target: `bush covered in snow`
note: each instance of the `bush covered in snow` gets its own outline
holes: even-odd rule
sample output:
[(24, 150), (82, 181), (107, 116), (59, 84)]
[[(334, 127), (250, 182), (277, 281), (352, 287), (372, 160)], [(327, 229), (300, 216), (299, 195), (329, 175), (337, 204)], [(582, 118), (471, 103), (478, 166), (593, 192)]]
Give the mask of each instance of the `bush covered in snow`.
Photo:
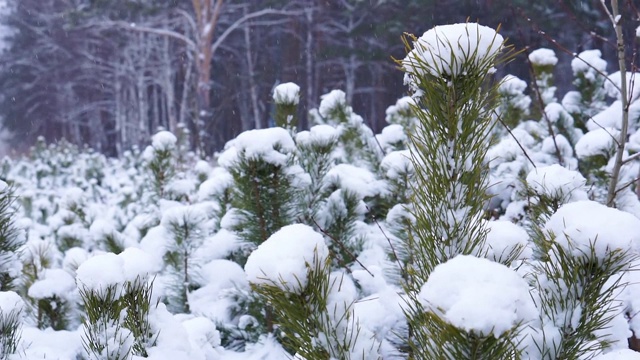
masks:
[(300, 88), (291, 82), (276, 86), (273, 93), (275, 127), (243, 132), (212, 159), (200, 159), (186, 149), (183, 137), (160, 130), (145, 150), (133, 149), (117, 160), (62, 142), (51, 145), (39, 142), (28, 157), (2, 160), (0, 191), (0, 357), (35, 359), (237, 359), (460, 359), (473, 358), (550, 360), (571, 359), (633, 359), (626, 342), (639, 330), (640, 292), (634, 273), (640, 249), (640, 209), (635, 180), (640, 170), (640, 103), (635, 88), (631, 89), (629, 136), (624, 145), (623, 164), (612, 207), (605, 206), (621, 130), (620, 74), (609, 75), (599, 50), (584, 51), (571, 63), (576, 88), (559, 99), (552, 75), (558, 60), (551, 49), (539, 49), (528, 54), (536, 75), (531, 84), (512, 76), (493, 79), (494, 68), (509, 55), (498, 32), (474, 23), (438, 26), (419, 37), (407, 38), (407, 56), (399, 61), (412, 94), (386, 109), (387, 126), (377, 135), (347, 102), (345, 92), (336, 89), (322, 96), (319, 107), (309, 112), (310, 130), (299, 131), (297, 122)]

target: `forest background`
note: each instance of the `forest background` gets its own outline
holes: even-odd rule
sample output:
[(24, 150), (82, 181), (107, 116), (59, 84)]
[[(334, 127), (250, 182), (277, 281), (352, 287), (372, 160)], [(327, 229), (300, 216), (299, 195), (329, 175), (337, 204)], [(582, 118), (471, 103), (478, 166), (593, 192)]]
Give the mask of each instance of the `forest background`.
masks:
[[(79, 145), (86, 144), (110, 156), (118, 156), (128, 149), (147, 145), (151, 135), (161, 128), (174, 132), (189, 130), (192, 147), (207, 155), (221, 149), (226, 141), (246, 130), (273, 126), (274, 105), (271, 94), (277, 84), (291, 81), (301, 85), (300, 128), (307, 128), (307, 110), (317, 107), (321, 95), (333, 89), (346, 91), (347, 101), (376, 133), (385, 125), (385, 108), (406, 93), (401, 74), (391, 57), (402, 58), (405, 52), (399, 39), (403, 32), (420, 34), (436, 25), (453, 22), (478, 21), (494, 28), (501, 24), (501, 34), (519, 49), (554, 48), (560, 57), (555, 80), (561, 94), (571, 84), (570, 53), (602, 48), (605, 60), (615, 64), (615, 43), (605, 41), (613, 38), (613, 29), (598, 0), (449, 0), (234, 0), (6, 0), (4, 15), (5, 50), (0, 54), (0, 118), (8, 136), (11, 151), (24, 152), (42, 135), (49, 142), (63, 139)], [(526, 79), (530, 78), (526, 50), (518, 59), (499, 71)], [(562, 52), (548, 40), (552, 37), (568, 52)], [(634, 29), (629, 23), (625, 36), (633, 39)]]

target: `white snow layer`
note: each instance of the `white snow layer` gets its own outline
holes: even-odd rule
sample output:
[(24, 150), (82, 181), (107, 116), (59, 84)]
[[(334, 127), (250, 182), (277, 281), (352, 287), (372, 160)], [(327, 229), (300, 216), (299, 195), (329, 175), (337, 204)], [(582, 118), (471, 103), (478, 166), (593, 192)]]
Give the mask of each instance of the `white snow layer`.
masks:
[(581, 73), (585, 74), (588, 80), (593, 81), (596, 75), (600, 72), (604, 74), (606, 70), (607, 62), (601, 58), (602, 55), (600, 50), (594, 49), (596, 50), (587, 50), (580, 53), (577, 57), (572, 60), (571, 65), (574, 75)]
[(493, 261), (499, 262), (503, 259), (508, 258), (513, 251), (521, 251), (520, 259), (525, 259), (530, 257), (532, 253), (531, 249), (526, 246), (529, 244), (529, 235), (523, 228), (509, 221), (498, 220), (485, 222), (489, 231), (487, 234), (485, 245), (487, 250), (485, 257)]
[(152, 137), (152, 147), (157, 151), (168, 151), (174, 149), (176, 145), (177, 141), (176, 136), (172, 133), (168, 131), (161, 131), (157, 133)]
[(420, 291), (419, 297), (426, 309), (435, 313), (451, 324), (459, 328), (486, 336), (492, 334), (497, 337), (515, 327), (533, 320), (539, 316), (529, 292), (529, 287), (526, 281), (513, 270), (501, 264), (482, 258), (460, 255), (436, 267)]
[[(78, 285), (83, 287), (88, 290), (94, 291), (98, 294), (103, 294), (110, 287), (116, 287), (116, 290), (122, 285), (128, 282), (134, 282), (138, 280), (145, 281), (149, 275), (153, 274), (160, 270), (160, 265), (152, 256), (137, 248), (128, 248), (118, 255), (111, 253), (105, 253), (90, 258), (80, 265), (76, 273), (76, 278)], [(116, 291), (116, 296), (121, 295)]]
[(289, 104), (296, 105), (299, 103), (299, 99), (300, 87), (296, 84), (292, 82), (288, 82), (279, 85), (275, 87), (273, 95), (273, 99), (276, 104)]
[(471, 61), (476, 65), (488, 58), (495, 56), (501, 49), (504, 38), (493, 29), (474, 23), (459, 23), (439, 26), (427, 31), (414, 43), (414, 47), (405, 58), (402, 63), (404, 68), (407, 73), (420, 76), (426, 72), (438, 77), (445, 75), (450, 76), (456, 76), (468, 71), (463, 67)]
[(254, 251), (250, 254), (245, 266), (245, 271), (250, 282), (256, 284), (266, 284), (278, 286), (285, 291), (298, 293), (306, 287), (308, 268), (312, 268), (318, 263), (323, 263), (330, 253), (322, 235), (314, 231), (311, 227), (301, 224), (295, 224), (284, 227), (272, 235)]
[(541, 48), (531, 52), (529, 55), (529, 61), (535, 65), (546, 66), (554, 66), (557, 64), (558, 60), (553, 50), (546, 48)]
[(619, 137), (620, 131), (614, 128), (599, 128), (588, 132), (582, 137), (578, 141), (575, 146), (575, 151), (578, 158), (582, 160), (597, 155), (602, 155), (608, 158), (612, 154), (614, 153), (616, 145), (616, 139)]
[(618, 249), (636, 251), (640, 242), (640, 220), (631, 214), (601, 204), (593, 201), (584, 200), (563, 205), (546, 223), (545, 229), (555, 234), (557, 243), (570, 253), (578, 257), (589, 256), (592, 246), (595, 251), (595, 256), (599, 259), (603, 259), (609, 252)]
[(344, 108), (346, 105), (346, 94), (341, 90), (333, 90), (329, 93), (325, 94), (321, 96), (321, 102), (318, 109), (319, 114), (324, 118), (326, 118), (330, 116), (332, 112), (339, 108)]
[(260, 159), (274, 165), (285, 166), (289, 158), (289, 153), (295, 150), (295, 144), (290, 134), (286, 129), (279, 127), (260, 129), (245, 131), (229, 143), (230, 147), (218, 158), (218, 163), (227, 169), (233, 167), (241, 153), (248, 159)]
[(537, 194), (547, 196), (553, 198), (560, 198), (567, 201), (585, 200), (588, 196), (585, 189), (586, 179), (579, 172), (567, 169), (557, 164), (548, 166), (535, 168), (527, 175), (526, 180), (527, 185), (533, 189)]

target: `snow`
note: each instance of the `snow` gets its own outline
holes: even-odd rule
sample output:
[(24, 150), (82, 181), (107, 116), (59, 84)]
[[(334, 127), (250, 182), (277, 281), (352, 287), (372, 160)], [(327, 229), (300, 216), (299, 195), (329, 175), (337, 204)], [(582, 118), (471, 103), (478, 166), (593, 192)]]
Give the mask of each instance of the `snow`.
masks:
[(157, 151), (170, 151), (175, 149), (177, 143), (177, 139), (175, 135), (168, 131), (161, 131), (157, 133), (152, 137), (152, 147)]
[(582, 160), (592, 156), (601, 155), (608, 157), (615, 152), (616, 144), (616, 140), (619, 136), (620, 131), (614, 128), (598, 128), (587, 133), (576, 143), (575, 148), (577, 157)]
[[(476, 66), (483, 60), (496, 56), (502, 48), (503, 38), (494, 29), (474, 23), (462, 23), (438, 26), (425, 32), (414, 44), (414, 49), (409, 52), (402, 62), (405, 71), (409, 74), (420, 76), (426, 72), (438, 77), (463, 75), (467, 69), (463, 66)], [(473, 65), (465, 65), (469, 60)], [(413, 83), (413, 80), (408, 80), (408, 83)]]
[(320, 115), (324, 118), (326, 118), (330, 116), (332, 112), (339, 108), (344, 108), (346, 105), (346, 94), (341, 90), (333, 90), (329, 93), (325, 94), (321, 96), (321, 102), (318, 109)]
[(546, 48), (541, 48), (531, 52), (529, 55), (529, 60), (532, 64), (542, 66), (554, 66), (557, 64), (558, 60), (553, 50)]
[(584, 200), (588, 197), (585, 185), (587, 180), (578, 172), (567, 169), (557, 164), (548, 166), (535, 168), (527, 175), (526, 180), (527, 185), (533, 189), (537, 194), (547, 196), (553, 198), (559, 198), (568, 201)]
[(323, 180), (324, 187), (328, 188), (332, 186), (336, 186), (343, 190), (345, 190), (357, 195), (361, 198), (363, 198), (376, 195), (384, 191), (385, 187), (384, 183), (376, 178), (375, 174), (363, 168), (348, 164), (338, 164), (328, 171)]
[(635, 34), (637, 38), (640, 38), (640, 26), (638, 26), (635, 31)]
[(496, 221), (490, 221), (486, 222), (488, 230), (485, 245), (487, 251), (485, 257), (493, 261), (498, 262), (509, 257), (512, 252), (517, 250), (522, 249), (519, 259), (526, 259), (531, 257), (532, 251), (529, 246), (529, 235), (523, 228), (508, 221), (498, 220)]
[(399, 151), (395, 151), (391, 152), (384, 157), (382, 161), (380, 166), (386, 177), (393, 180), (398, 180), (401, 176), (413, 174), (414, 170), (414, 166), (411, 159), (411, 154), (409, 150), (403, 150)]
[(596, 50), (587, 50), (582, 52), (575, 58), (571, 61), (571, 65), (574, 75), (581, 73), (585, 74), (589, 80), (593, 81), (598, 74), (598, 72), (606, 74), (607, 62), (602, 59), (602, 54), (600, 50), (594, 49)]
[(273, 95), (273, 99), (276, 104), (287, 104), (298, 105), (299, 101), (300, 87), (296, 84), (292, 82), (288, 82), (279, 85), (275, 87)]
[(515, 95), (523, 93), (527, 87), (527, 83), (523, 80), (522, 80), (515, 76), (511, 75), (506, 75), (501, 81), (499, 87), (499, 92), (504, 94)]
[(76, 285), (74, 277), (64, 270), (60, 269), (46, 269), (40, 280), (36, 280), (29, 288), (28, 293), (29, 296), (35, 299), (43, 299), (56, 297), (63, 299), (68, 299), (70, 295), (76, 291)]
[(594, 357), (593, 360), (640, 360), (640, 353), (629, 349), (619, 349)]
[(248, 280), (252, 283), (257, 285), (264, 284), (275, 285), (288, 292), (300, 293), (306, 287), (308, 267), (314, 268), (315, 264), (324, 262), (329, 252), (322, 235), (316, 232), (309, 225), (295, 224), (284, 227), (272, 235), (254, 251), (250, 255), (245, 266)]
[[(609, 75), (609, 80), (604, 83), (605, 90), (610, 97), (620, 100), (621, 98), (621, 94), (620, 90), (622, 82), (621, 79), (621, 72), (617, 71)], [(640, 85), (638, 79), (639, 73), (626, 72), (627, 91), (628, 97), (633, 102), (640, 97)]]
[(539, 316), (530, 295), (528, 283), (514, 271), (503, 265), (485, 259), (464, 255), (460, 255), (442, 264), (436, 266), (426, 283), (422, 286), (419, 297), (426, 309), (438, 315), (451, 324), (459, 328), (485, 336), (492, 334), (497, 337), (505, 332), (535, 319)]
[(556, 235), (556, 242), (574, 256), (581, 257), (590, 255), (590, 247), (594, 248), (596, 257), (601, 260), (611, 251), (619, 249), (624, 251), (628, 250), (637, 251), (640, 244), (640, 233), (638, 229), (640, 225), (640, 219), (628, 213), (588, 200), (584, 200), (566, 204), (559, 208), (557, 212), (550, 217), (545, 226), (545, 230), (550, 231)]
[(95, 256), (87, 260), (77, 269), (76, 278), (78, 285), (89, 291), (93, 291), (99, 295), (104, 296), (107, 289), (111, 287), (115, 287), (116, 291), (114, 296), (119, 297), (120, 286), (127, 282), (144, 281), (151, 275), (160, 270), (158, 262), (147, 253), (137, 248), (127, 248), (120, 254), (106, 253)]
[(339, 131), (335, 127), (328, 125), (323, 124), (311, 127), (309, 131), (303, 131), (299, 132), (296, 136), (296, 143), (300, 144), (309, 145), (317, 145), (330, 144), (336, 142), (339, 137)]
[(12, 312), (22, 312), (25, 308), (25, 304), (22, 298), (16, 292), (10, 291), (2, 291), (0, 294), (0, 311), (4, 314), (8, 314)]
[(278, 127), (273, 128), (252, 130), (243, 132), (236, 138), (232, 141), (232, 147), (223, 153), (218, 160), (219, 164), (228, 169), (234, 166), (239, 154), (243, 154), (246, 159), (260, 159), (277, 166), (285, 166), (289, 158), (288, 154), (295, 149), (295, 144), (290, 134), (286, 129)]

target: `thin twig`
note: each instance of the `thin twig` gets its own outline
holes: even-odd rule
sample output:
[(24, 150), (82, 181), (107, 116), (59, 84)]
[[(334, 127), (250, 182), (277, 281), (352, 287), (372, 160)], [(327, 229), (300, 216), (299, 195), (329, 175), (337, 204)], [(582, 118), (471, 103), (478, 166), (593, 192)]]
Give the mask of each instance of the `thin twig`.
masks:
[[(372, 213), (371, 218), (377, 226), (389, 244), (400, 270), (402, 274), (406, 274), (405, 269), (400, 261), (400, 259), (391, 240), (387, 235), (377, 220), (377, 218)], [(371, 209), (367, 206), (366, 205), (367, 210), (371, 213)]]
[(330, 234), (325, 230), (317, 223), (315, 219), (312, 218), (311, 220), (315, 225), (324, 235), (328, 237), (335, 243), (345, 252), (357, 263), (366, 271), (373, 277), (375, 277), (373, 273), (366, 268), (345, 245), (340, 241)]
[(496, 115), (498, 120), (504, 127), (516, 142), (517, 144), (523, 152), (523, 153), (528, 160), (532, 165), (534, 168), (538, 168), (537, 167), (533, 161), (529, 156), (526, 150), (525, 149), (509, 128), (504, 122), (499, 114), (494, 110), (494, 114)]

